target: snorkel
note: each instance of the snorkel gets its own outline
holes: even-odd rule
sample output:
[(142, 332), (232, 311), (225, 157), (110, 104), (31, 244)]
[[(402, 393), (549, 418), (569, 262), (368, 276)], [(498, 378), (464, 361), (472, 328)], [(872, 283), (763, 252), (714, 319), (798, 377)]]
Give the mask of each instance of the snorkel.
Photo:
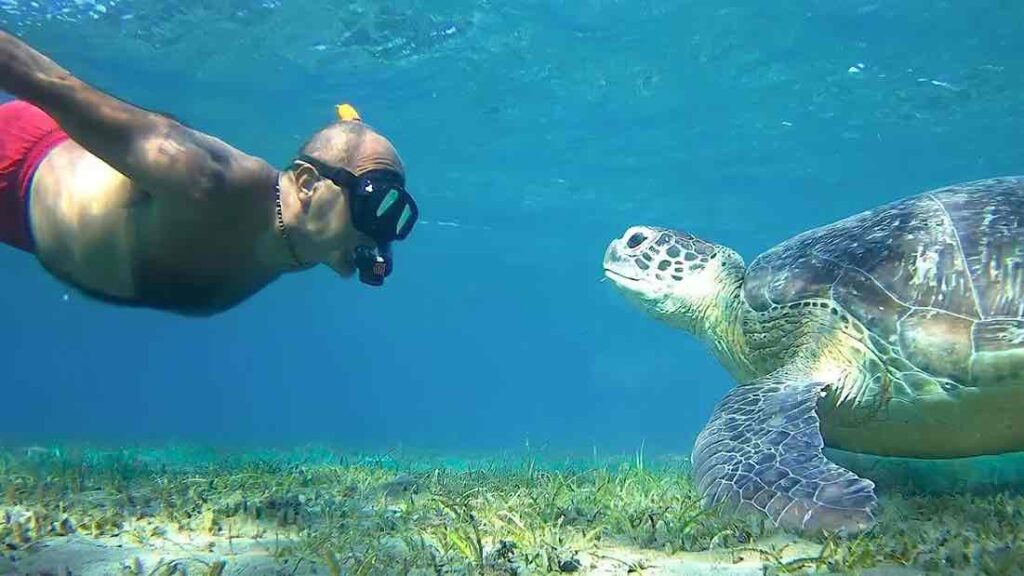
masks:
[[(357, 175), (342, 168), (328, 167), (312, 158), (302, 158), (309, 162), (325, 177), (348, 189), (353, 226), (374, 240), (377, 246), (360, 245), (355, 249), (353, 263), (359, 274), (360, 281), (370, 286), (381, 286), (393, 270), (392, 241), (404, 239), (410, 232), (418, 216), (418, 209), (415, 202), (404, 186), (404, 178), (398, 173), (388, 170), (373, 170)], [(363, 122), (355, 108), (348, 104), (336, 105), (337, 118), (343, 122)]]
[(391, 255), (390, 244), (383, 244), (376, 248), (364, 245), (358, 246), (354, 252), (354, 264), (359, 274), (360, 281), (368, 285), (377, 286), (383, 285), (384, 280), (391, 272), (393, 265), (393, 260)]

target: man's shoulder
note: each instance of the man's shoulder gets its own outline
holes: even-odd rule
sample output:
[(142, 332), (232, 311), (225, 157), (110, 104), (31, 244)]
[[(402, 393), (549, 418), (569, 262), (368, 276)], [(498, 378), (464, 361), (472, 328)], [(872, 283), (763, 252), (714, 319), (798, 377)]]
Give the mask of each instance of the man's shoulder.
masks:
[(209, 164), (217, 167), (219, 173), (215, 179), (221, 192), (229, 195), (250, 193), (254, 191), (263, 191), (274, 186), (278, 176), (278, 170), (262, 158), (252, 155), (240, 150), (213, 136), (196, 132), (204, 141), (202, 147), (209, 156)]
[(239, 152), (237, 156), (231, 158), (229, 169), (235, 179), (235, 184), (241, 188), (250, 189), (254, 187), (262, 188), (275, 186), (280, 172), (266, 161), (258, 157)]

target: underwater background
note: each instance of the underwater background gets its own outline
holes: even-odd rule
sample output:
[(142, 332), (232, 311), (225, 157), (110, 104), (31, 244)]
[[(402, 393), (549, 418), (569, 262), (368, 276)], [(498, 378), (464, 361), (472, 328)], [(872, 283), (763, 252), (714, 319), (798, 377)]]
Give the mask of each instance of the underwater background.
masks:
[(294, 0), (176, 2), (0, 0), (0, 23), (84, 80), (137, 105), (163, 111), (283, 167), (310, 133), (331, 121), (334, 103), (352, 102), (367, 121), (396, 143), (423, 218), (410, 238), (396, 246), (396, 270), (382, 290), (339, 279), (326, 269), (283, 278), (229, 313), (204, 320), (93, 303), (49, 277), (34, 260), (12, 249), (0, 249), (3, 413), (0, 442), (11, 445), (53, 442), (144, 443), (185, 442), (245, 448), (321, 443), (362, 450), (410, 449), (454, 453), (517, 451), (529, 447), (576, 454), (645, 451), (685, 454), (731, 380), (699, 342), (643, 316), (600, 278), (604, 247), (633, 223), (680, 228), (737, 249), (748, 260), (791, 235), (914, 193), (972, 179), (1024, 173), (1024, 3), (1005, 1), (586, 1), (440, 1), (350, 2)]

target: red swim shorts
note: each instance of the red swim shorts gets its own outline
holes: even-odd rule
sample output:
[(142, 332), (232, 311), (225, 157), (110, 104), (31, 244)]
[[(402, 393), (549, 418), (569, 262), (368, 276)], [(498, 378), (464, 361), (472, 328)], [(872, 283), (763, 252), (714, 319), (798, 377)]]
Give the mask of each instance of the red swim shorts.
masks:
[(40, 163), (55, 146), (69, 138), (68, 136), (49, 115), (37, 107), (24, 101), (16, 100), (0, 104), (0, 241), (28, 252), (35, 251), (29, 223), (28, 202), (32, 179)]

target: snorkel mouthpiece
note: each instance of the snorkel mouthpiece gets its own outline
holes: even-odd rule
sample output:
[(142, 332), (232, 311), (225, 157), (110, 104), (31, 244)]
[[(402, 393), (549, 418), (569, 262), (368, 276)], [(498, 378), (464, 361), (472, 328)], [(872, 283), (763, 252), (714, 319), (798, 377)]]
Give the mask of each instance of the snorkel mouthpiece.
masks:
[(391, 274), (393, 263), (389, 244), (383, 244), (379, 249), (364, 245), (356, 248), (355, 252), (354, 263), (359, 272), (359, 280), (367, 285), (382, 286), (385, 278)]

